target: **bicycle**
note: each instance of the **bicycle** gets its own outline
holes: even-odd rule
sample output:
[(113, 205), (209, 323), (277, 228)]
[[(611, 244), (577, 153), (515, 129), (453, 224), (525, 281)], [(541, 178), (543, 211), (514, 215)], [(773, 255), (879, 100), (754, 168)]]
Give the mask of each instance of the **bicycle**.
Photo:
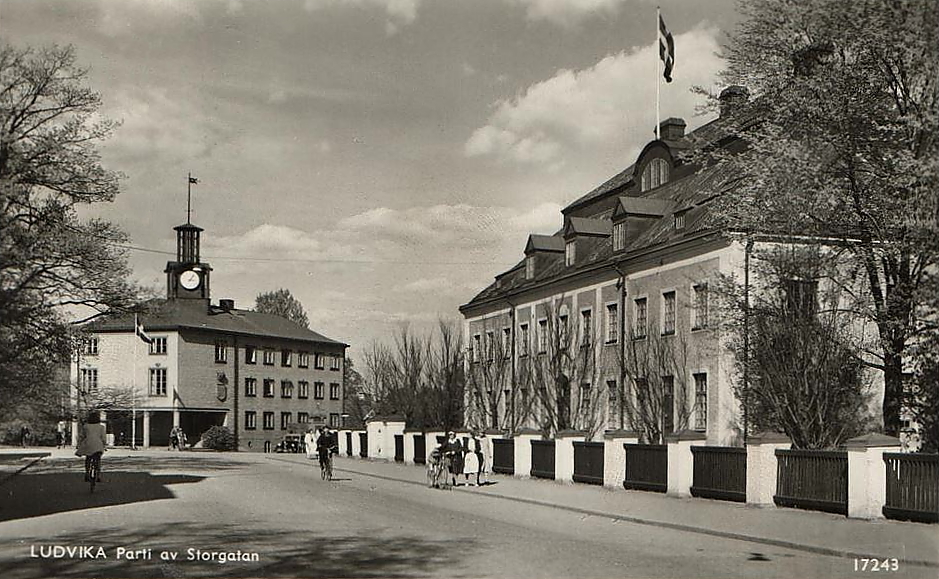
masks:
[(88, 458), (85, 475), (87, 480), (90, 484), (90, 492), (93, 493), (97, 482), (99, 481), (100, 475), (100, 464), (101, 452), (90, 455)]
[(333, 476), (332, 455), (336, 452), (330, 447), (325, 454), (321, 454), (320, 458), (321, 474), (322, 480), (331, 481)]

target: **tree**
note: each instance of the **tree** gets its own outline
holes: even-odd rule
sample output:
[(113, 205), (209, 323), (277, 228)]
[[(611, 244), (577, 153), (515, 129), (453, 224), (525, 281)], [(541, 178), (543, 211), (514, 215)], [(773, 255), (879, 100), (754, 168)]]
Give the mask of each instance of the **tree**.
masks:
[(857, 289), (852, 307), (876, 324), (879, 341), (876, 357), (864, 361), (883, 372), (885, 387), (882, 409), (885, 433), (898, 435), (903, 387), (903, 358), (912, 339), (923, 328), (921, 308), (925, 273), (936, 264), (939, 157), (936, 134), (939, 114), (939, 3), (914, 0), (812, 0), (756, 0), (739, 5), (744, 18), (725, 49), (728, 66), (722, 77), (729, 84), (743, 84), (755, 93), (759, 123), (739, 122), (736, 128), (750, 146), (745, 152), (716, 159), (735, 177), (716, 200), (714, 213), (720, 224), (732, 230), (812, 239), (845, 247), (844, 259), (852, 261), (864, 284)]
[(492, 319), (486, 319), (481, 327), (480, 342), (471, 344), (470, 360), (466, 380), (466, 422), (474, 427), (501, 428), (514, 429), (514, 421), (510, 415), (512, 408), (511, 394), (506, 397), (506, 392), (511, 393), (512, 363), (511, 335), (503, 333), (506, 328), (501, 327)]
[(101, 166), (97, 145), (111, 134), (115, 123), (99, 119), (100, 95), (84, 85), (88, 70), (78, 67), (73, 47), (17, 48), (5, 44), (0, 47), (0, 396), (8, 403), (16, 397), (27, 399), (49, 385), (46, 379), (35, 380), (38, 369), (68, 362), (73, 340), (69, 324), (78, 324), (111, 312), (132, 310), (139, 301), (141, 291), (127, 280), (130, 272), (122, 245), (128, 238), (112, 224), (99, 219), (80, 219), (79, 207), (112, 201), (118, 193), (119, 175)]
[(255, 311), (270, 314), (281, 316), (305, 328), (309, 328), (309, 322), (305, 311), (301, 303), (286, 289), (277, 289), (279, 290), (269, 292), (261, 293), (256, 297)]
[(343, 412), (348, 415), (344, 426), (358, 428), (362, 427), (371, 408), (371, 403), (364, 388), (362, 375), (354, 367), (354, 361), (346, 356), (343, 366)]

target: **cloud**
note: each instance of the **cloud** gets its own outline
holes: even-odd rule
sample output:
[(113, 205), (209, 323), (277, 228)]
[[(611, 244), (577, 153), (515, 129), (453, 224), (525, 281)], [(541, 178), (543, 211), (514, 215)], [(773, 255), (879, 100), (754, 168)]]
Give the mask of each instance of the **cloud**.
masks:
[[(493, 156), (501, 160), (538, 164), (561, 163), (568, 153), (601, 147), (606, 143), (617, 143), (621, 150), (624, 137), (632, 140), (628, 145), (635, 147), (647, 141), (649, 133), (642, 131), (636, 134), (639, 119), (650, 119), (655, 100), (651, 71), (654, 54), (652, 45), (635, 51), (608, 55), (593, 66), (582, 70), (560, 69), (552, 78), (533, 84), (517, 97), (497, 102), (487, 124), (476, 129), (464, 144), (464, 153), (468, 156)], [(682, 116), (689, 120), (694, 114), (696, 98), (689, 90), (694, 85), (710, 86), (723, 63), (715, 54), (718, 48), (716, 28), (698, 28), (676, 37), (677, 59), (673, 83), (663, 86), (663, 93), (667, 90), (667, 107), (661, 116)], [(651, 132), (654, 121), (647, 124)]]
[(411, 24), (416, 20), (418, 8), (421, 0), (305, 0), (304, 7), (309, 13), (330, 8), (334, 6), (363, 6), (376, 7), (384, 10), (388, 17), (385, 26), (386, 32), (389, 36), (397, 33), (401, 26)]
[[(113, 37), (132, 34), (136, 34), (143, 26), (151, 30), (164, 27), (172, 23), (189, 22), (201, 26), (204, 22), (199, 10), (198, 2), (191, 0), (122, 0), (117, 2), (113, 1), (102, 1), (99, 5), (100, 14), (97, 20), (99, 30), (105, 35)], [(232, 9), (230, 4), (227, 9)]]
[(606, 17), (616, 13), (620, 4), (624, 4), (626, 0), (509, 0), (512, 4), (525, 6), (526, 16), (531, 21), (545, 20), (564, 27), (573, 26), (589, 18)]

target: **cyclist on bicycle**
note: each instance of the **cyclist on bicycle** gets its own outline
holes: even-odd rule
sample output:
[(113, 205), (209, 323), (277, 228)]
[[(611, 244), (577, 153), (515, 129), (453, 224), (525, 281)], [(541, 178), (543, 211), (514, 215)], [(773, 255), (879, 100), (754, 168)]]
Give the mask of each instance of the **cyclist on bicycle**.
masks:
[(336, 453), (336, 444), (333, 436), (328, 426), (324, 426), (321, 431), (320, 435), (317, 439), (316, 445), (319, 456), (319, 462), (321, 467), (323, 467), (330, 461), (330, 453)]
[(85, 456), (85, 481), (89, 482), (89, 474), (93, 459), (98, 461), (98, 474), (96, 482), (101, 482), (100, 475), (100, 458), (106, 448), (107, 441), (106, 436), (106, 426), (100, 422), (100, 415), (98, 411), (91, 411), (88, 416), (85, 423), (82, 428), (75, 454), (78, 456)]

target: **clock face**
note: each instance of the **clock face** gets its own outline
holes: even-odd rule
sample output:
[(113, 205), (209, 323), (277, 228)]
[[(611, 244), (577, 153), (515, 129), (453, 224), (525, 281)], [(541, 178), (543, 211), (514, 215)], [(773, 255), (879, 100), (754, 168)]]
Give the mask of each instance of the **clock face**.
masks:
[(201, 278), (199, 274), (192, 270), (187, 270), (180, 274), (179, 279), (181, 286), (188, 290), (196, 289), (201, 284)]

